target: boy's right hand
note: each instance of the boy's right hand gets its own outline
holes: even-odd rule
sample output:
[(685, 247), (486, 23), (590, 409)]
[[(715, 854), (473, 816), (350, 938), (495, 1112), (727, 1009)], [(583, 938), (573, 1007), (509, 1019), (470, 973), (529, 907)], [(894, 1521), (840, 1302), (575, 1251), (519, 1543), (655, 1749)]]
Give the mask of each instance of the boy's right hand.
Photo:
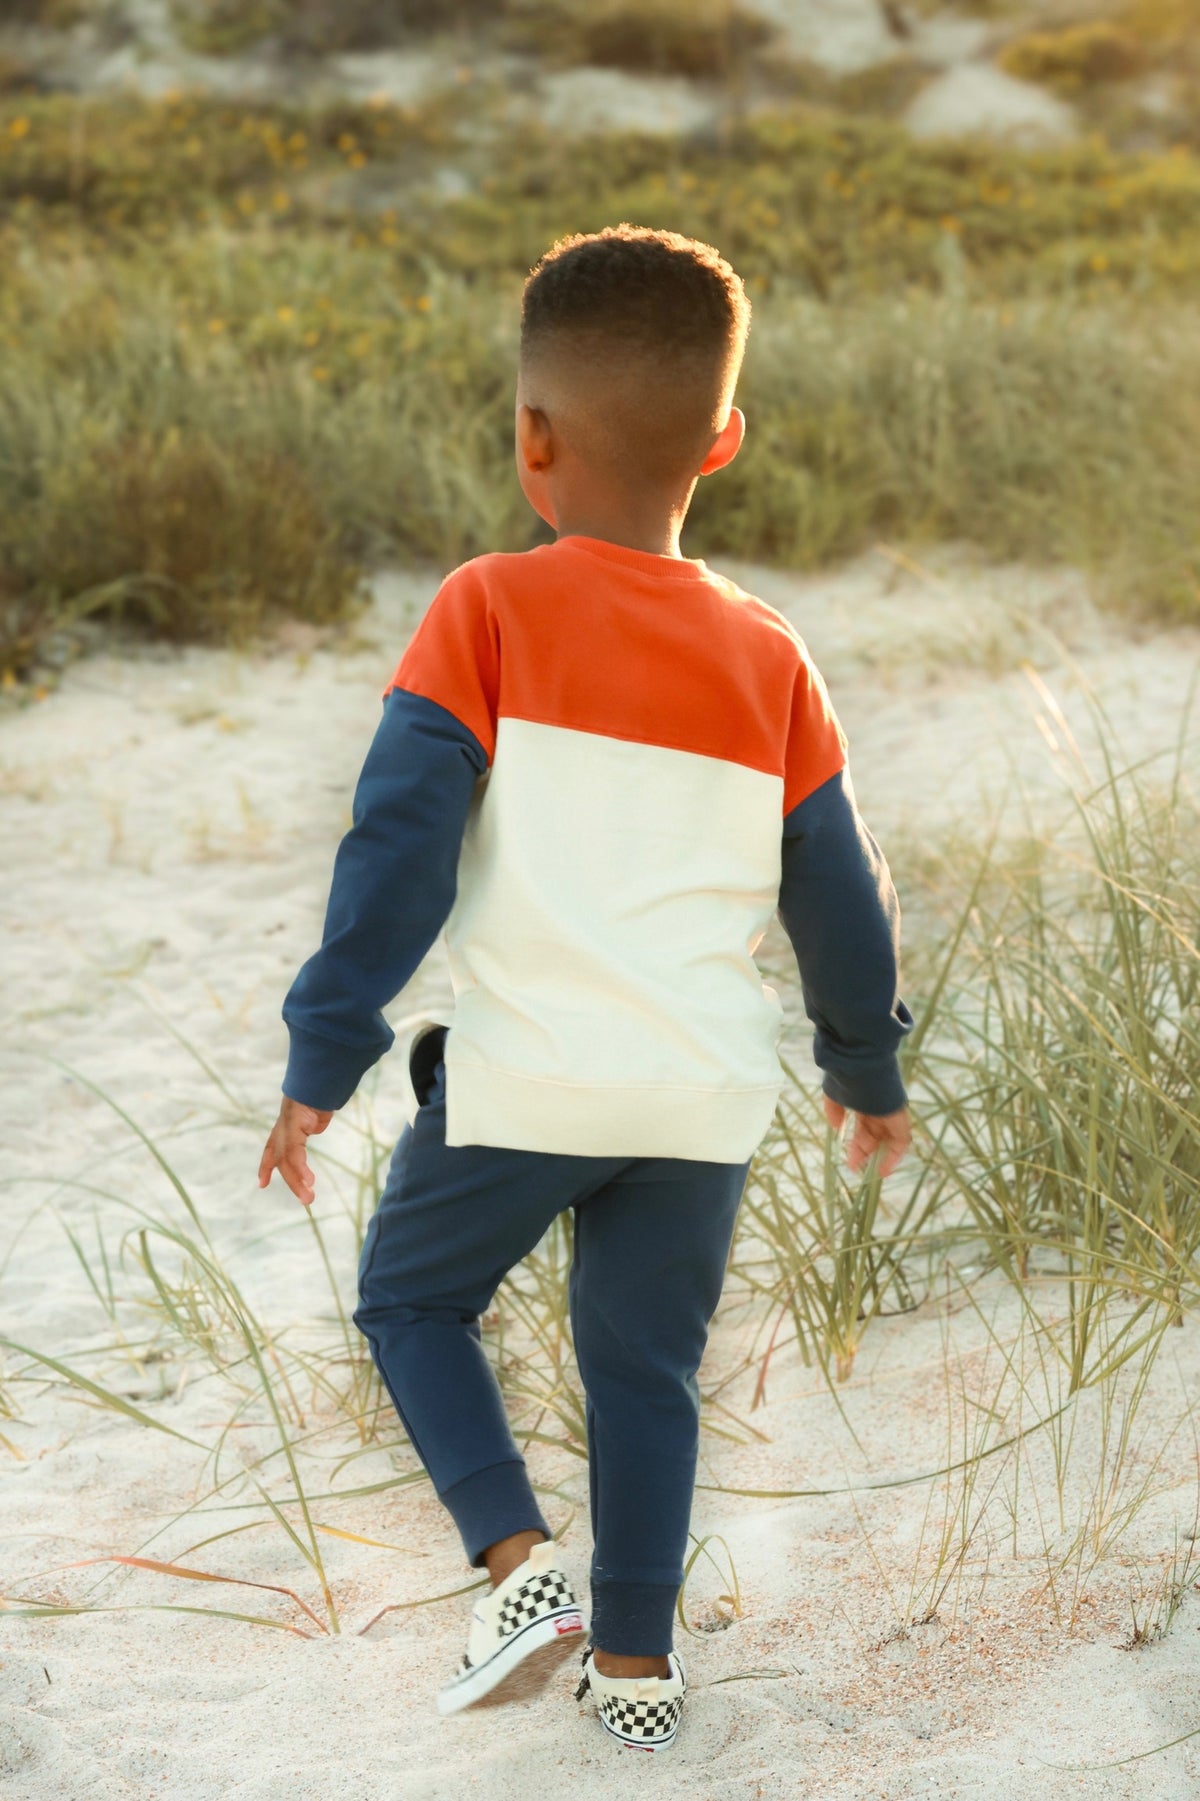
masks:
[(319, 1111), (283, 1097), (278, 1118), (268, 1138), (259, 1166), (258, 1185), (265, 1188), (276, 1168), (293, 1194), (306, 1206), (312, 1205), (315, 1189), (314, 1177), (306, 1156), (306, 1142), (308, 1137), (322, 1133), (333, 1118), (333, 1112)]
[[(848, 1167), (855, 1172), (861, 1171), (874, 1152), (882, 1150), (883, 1154), (878, 1170), (881, 1180), (893, 1172), (911, 1144), (911, 1129), (908, 1108), (903, 1108), (887, 1116), (874, 1116), (856, 1113), (854, 1134), (846, 1158)], [(827, 1119), (834, 1130), (841, 1133), (847, 1110), (828, 1095), (822, 1094)]]

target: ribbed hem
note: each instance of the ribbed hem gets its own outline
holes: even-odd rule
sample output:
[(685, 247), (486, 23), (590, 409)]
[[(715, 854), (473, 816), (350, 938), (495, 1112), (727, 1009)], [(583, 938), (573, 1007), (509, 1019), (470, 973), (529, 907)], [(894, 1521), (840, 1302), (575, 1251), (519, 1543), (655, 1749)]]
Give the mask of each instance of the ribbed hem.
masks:
[(281, 1091), (287, 1098), (320, 1111), (336, 1111), (348, 1102), (366, 1071), (378, 1060), (382, 1047), (369, 1049), (347, 1046), (286, 1022), (289, 1033), (289, 1056)]
[(549, 1539), (552, 1535), (533, 1494), (523, 1460), (516, 1459), (489, 1466), (468, 1476), (441, 1493), (439, 1498), (451, 1514), (461, 1535), (468, 1560), (473, 1567), (483, 1567), (485, 1550), (500, 1540), (522, 1531), (539, 1530)]
[(738, 1090), (652, 1086), (578, 1085), (520, 1075), (457, 1058), (453, 1030), (446, 1041), (447, 1109), (445, 1142), (448, 1147), (479, 1145), (565, 1155), (645, 1157), (739, 1164), (752, 1158), (771, 1122), (782, 1083)]
[(673, 1628), (679, 1585), (635, 1583), (593, 1578), (591, 1585), (592, 1604), (590, 1634), (593, 1645), (614, 1655), (640, 1657), (663, 1656), (673, 1649)]

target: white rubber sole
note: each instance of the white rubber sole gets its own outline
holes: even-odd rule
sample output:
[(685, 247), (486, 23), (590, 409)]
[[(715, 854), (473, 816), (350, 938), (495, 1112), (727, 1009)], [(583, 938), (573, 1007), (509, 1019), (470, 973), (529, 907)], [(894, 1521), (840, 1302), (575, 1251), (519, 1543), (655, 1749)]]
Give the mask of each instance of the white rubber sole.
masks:
[(455, 1679), (437, 1694), (437, 1711), (443, 1716), (450, 1716), (472, 1705), (501, 1704), (535, 1697), (564, 1658), (575, 1655), (586, 1630), (578, 1607), (563, 1607), (532, 1622), (505, 1640), (487, 1662)]

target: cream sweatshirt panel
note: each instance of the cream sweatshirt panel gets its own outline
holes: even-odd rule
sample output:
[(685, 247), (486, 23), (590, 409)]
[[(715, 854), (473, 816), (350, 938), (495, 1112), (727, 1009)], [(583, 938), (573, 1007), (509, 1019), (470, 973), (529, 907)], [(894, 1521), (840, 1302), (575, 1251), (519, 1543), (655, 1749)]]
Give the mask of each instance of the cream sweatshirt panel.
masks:
[(459, 860), (458, 898), (445, 927), (456, 1003), (447, 1048), (447, 1144), (485, 1143), (529, 1150), (741, 1161), (751, 1155), (769, 1123), (783, 1079), (776, 1048), (782, 1021), (778, 999), (762, 981), (752, 958), (779, 901), (782, 780), (721, 759), (506, 717), (499, 721), (494, 762), (472, 805)]

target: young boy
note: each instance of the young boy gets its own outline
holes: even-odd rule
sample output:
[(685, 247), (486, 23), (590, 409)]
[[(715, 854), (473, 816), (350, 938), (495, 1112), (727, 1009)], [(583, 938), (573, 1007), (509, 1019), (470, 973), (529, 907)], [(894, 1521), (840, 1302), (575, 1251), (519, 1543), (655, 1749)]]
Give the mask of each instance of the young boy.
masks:
[(418, 1110), (401, 1137), (363, 1249), (356, 1316), (410, 1440), (493, 1593), (474, 1607), (465, 1658), (438, 1700), (442, 1713), (534, 1691), (584, 1636), (583, 1622), (511, 1432), (477, 1324), (501, 1282), (567, 1206), (575, 1210), (569, 1311), (586, 1402), (592, 1530), (591, 1633), (579, 1695), (591, 1690), (605, 1728), (623, 1742), (657, 1750), (675, 1738), (685, 1687), (671, 1631), (686, 1549), (698, 1444), (698, 1368), (720, 1292), (744, 1182), (781, 1090), (778, 997), (762, 984), (752, 955), (777, 909), (796, 952), (830, 1126), (858, 1114), (847, 1162), (856, 1171), (879, 1149), (886, 1177), (911, 1142), (896, 1046), (914, 1022), (898, 991), (900, 914), (887, 863), (856, 809), (844, 734), (802, 640), (780, 614), (680, 552), (679, 535), (698, 478), (728, 465), (742, 443), (744, 416), (731, 404), (751, 314), (739, 277), (709, 245), (626, 225), (556, 243), (525, 284), (516, 413), (517, 470), (524, 492), (557, 541), (523, 554), (481, 555), (447, 577), (397, 668), (355, 796), (353, 827), (338, 849), (322, 947), (303, 967), (283, 1006), (292, 1041), (281, 1110), (259, 1167), (263, 1187), (275, 1168), (306, 1206), (315, 1189), (304, 1149), (394, 1040), (383, 1014), (445, 926), (455, 1000), (452, 1024), (420, 1032), (409, 1053)]

